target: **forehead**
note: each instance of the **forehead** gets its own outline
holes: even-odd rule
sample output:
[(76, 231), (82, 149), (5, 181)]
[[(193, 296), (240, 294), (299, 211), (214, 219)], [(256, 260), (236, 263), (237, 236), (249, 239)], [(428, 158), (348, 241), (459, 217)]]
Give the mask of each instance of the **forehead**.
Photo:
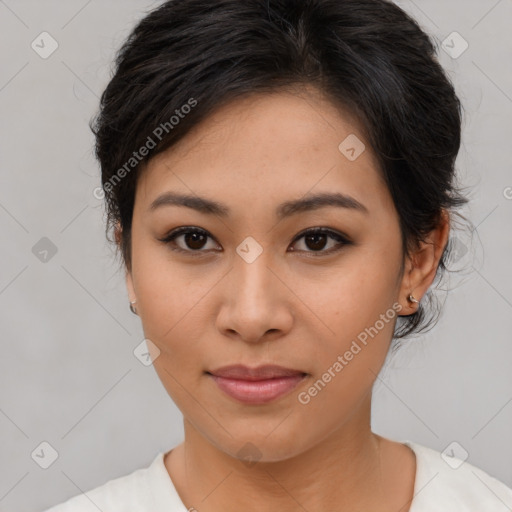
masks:
[(137, 195), (140, 201), (147, 203), (153, 201), (156, 195), (166, 189), (177, 189), (191, 193), (205, 192), (217, 195), (236, 189), (240, 194), (246, 193), (248, 197), (264, 190), (271, 196), (302, 196), (315, 187), (323, 187), (322, 192), (337, 186), (360, 196), (382, 192), (384, 183), (375, 157), (364, 137), (361, 125), (357, 118), (329, 101), (315, 90), (303, 90), (299, 94), (285, 91), (268, 94), (256, 94), (235, 100), (221, 107), (195, 127), (175, 145), (151, 160), (142, 174)]

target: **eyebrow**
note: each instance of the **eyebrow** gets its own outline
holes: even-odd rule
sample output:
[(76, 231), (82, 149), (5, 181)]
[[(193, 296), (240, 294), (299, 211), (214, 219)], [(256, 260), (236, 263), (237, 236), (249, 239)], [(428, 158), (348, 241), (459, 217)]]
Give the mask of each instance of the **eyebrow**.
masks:
[[(279, 205), (276, 210), (276, 215), (278, 219), (282, 219), (298, 213), (311, 211), (326, 207), (338, 207), (352, 210), (367, 214), (369, 213), (368, 209), (360, 202), (354, 198), (348, 195), (340, 193), (320, 193), (306, 198), (287, 201)], [(193, 195), (181, 194), (173, 192), (166, 192), (155, 199), (147, 209), (151, 212), (165, 206), (180, 206), (193, 209), (201, 213), (215, 215), (226, 218), (230, 213), (230, 208), (218, 202), (205, 198)]]

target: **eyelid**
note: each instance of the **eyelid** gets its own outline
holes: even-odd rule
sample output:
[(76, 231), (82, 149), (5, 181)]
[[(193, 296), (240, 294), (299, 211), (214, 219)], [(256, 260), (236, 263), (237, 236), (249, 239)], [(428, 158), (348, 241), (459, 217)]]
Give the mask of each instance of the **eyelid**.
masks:
[[(157, 239), (161, 242), (167, 245), (169, 245), (174, 242), (175, 239), (181, 235), (193, 232), (196, 233), (201, 234), (213, 240), (218, 244), (217, 240), (207, 231), (201, 228), (194, 226), (182, 226), (168, 232), (164, 237)], [(171, 249), (177, 252), (185, 253), (190, 254), (194, 256), (200, 256), (208, 253), (210, 251), (198, 250), (191, 250), (183, 249), (180, 247), (172, 247)]]
[[(337, 241), (338, 245), (333, 248), (327, 250), (313, 251), (298, 250), (292, 249), (291, 252), (305, 253), (314, 257), (318, 256), (327, 255), (337, 252), (347, 245), (353, 245), (350, 237), (332, 228), (321, 226), (307, 228), (296, 235), (292, 242), (293, 245), (299, 240), (304, 237), (311, 234), (323, 234)], [(167, 245), (171, 244), (175, 239), (181, 235), (189, 233), (198, 233), (212, 239), (218, 244), (218, 241), (207, 231), (201, 228), (194, 226), (182, 226), (172, 230), (163, 237), (157, 239), (161, 242)], [(189, 250), (178, 247), (171, 247), (173, 251), (190, 254), (194, 256), (202, 256), (209, 253), (212, 250)]]
[(312, 234), (324, 234), (338, 242), (337, 246), (327, 250), (313, 251), (300, 251), (292, 250), (292, 252), (301, 252), (313, 257), (322, 256), (322, 255), (326, 256), (340, 251), (345, 246), (354, 244), (349, 237), (335, 229), (321, 226), (307, 228), (300, 233), (293, 239), (292, 245), (305, 236)]

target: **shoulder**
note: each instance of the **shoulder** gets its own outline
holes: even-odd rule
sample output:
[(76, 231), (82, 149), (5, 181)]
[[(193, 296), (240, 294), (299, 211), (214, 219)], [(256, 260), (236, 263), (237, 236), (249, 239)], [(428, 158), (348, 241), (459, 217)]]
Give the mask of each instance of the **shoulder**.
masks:
[(155, 512), (159, 510), (155, 501), (155, 492), (159, 492), (155, 487), (162, 479), (163, 453), (159, 453), (148, 467), (138, 469), (129, 474), (111, 480), (100, 486), (76, 496), (43, 512), (97, 512), (101, 510), (105, 512), (143, 512), (147, 511)]
[(403, 442), (412, 449), (416, 456), (416, 475), (413, 501), (409, 512), (427, 512), (441, 510), (450, 510), (450, 512), (468, 512), (478, 510), (484, 510), (488, 512), (503, 512), (512, 508), (512, 490), (503, 483), (487, 473), (456, 456), (452, 450), (441, 453), (435, 450), (413, 442)]

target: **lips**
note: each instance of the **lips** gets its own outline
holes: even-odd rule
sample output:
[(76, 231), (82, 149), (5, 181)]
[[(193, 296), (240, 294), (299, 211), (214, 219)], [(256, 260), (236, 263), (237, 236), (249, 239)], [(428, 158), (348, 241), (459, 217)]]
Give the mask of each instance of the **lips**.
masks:
[(233, 379), (252, 381), (263, 380), (301, 375), (306, 373), (299, 370), (291, 369), (275, 365), (265, 365), (254, 368), (252, 368), (242, 365), (230, 365), (208, 372), (215, 376)]
[(299, 370), (273, 365), (265, 365), (254, 368), (247, 367), (242, 365), (232, 365), (220, 368), (207, 373), (215, 382), (220, 390), (240, 402), (251, 404), (264, 404), (283, 396), (288, 393), (298, 385), (308, 374)]

